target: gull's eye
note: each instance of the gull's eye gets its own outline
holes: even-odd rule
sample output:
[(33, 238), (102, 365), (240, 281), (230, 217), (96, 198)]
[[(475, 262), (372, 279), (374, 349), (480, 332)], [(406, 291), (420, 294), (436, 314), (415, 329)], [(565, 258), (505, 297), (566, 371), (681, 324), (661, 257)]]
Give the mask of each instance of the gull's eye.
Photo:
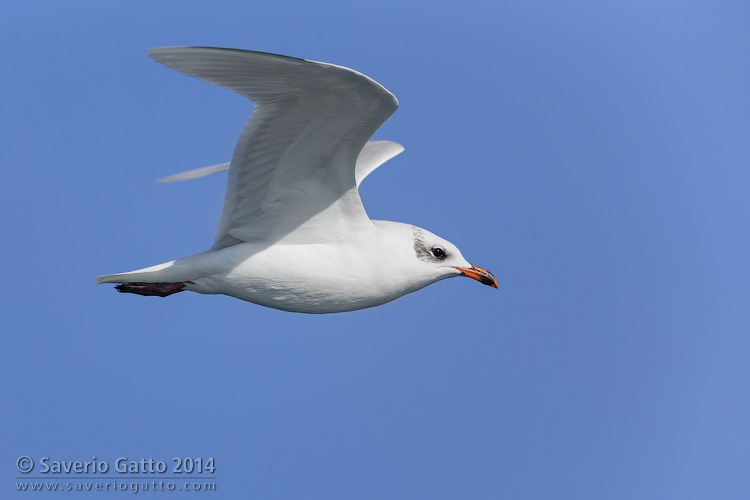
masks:
[(443, 248), (439, 247), (432, 247), (431, 252), (432, 256), (438, 259), (443, 259), (447, 256)]

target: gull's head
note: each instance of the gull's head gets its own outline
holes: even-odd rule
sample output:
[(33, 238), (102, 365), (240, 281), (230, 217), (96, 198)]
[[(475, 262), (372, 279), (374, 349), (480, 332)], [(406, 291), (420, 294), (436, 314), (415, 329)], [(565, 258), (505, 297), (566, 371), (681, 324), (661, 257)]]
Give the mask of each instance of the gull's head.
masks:
[(480, 267), (471, 264), (464, 258), (458, 248), (448, 241), (428, 231), (415, 226), (411, 226), (413, 244), (411, 250), (417, 263), (415, 267), (425, 280), (431, 283), (445, 278), (457, 276), (466, 276), (486, 285), (498, 288), (496, 279), (490, 272)]

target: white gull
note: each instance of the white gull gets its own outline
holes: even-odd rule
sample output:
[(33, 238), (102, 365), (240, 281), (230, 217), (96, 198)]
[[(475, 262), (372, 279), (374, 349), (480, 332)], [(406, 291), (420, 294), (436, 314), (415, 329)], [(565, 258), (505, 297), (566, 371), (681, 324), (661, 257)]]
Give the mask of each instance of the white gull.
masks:
[(396, 142), (367, 140), (398, 107), (398, 100), (381, 85), (359, 72), (340, 66), (277, 55), (235, 49), (200, 47), (165, 47), (148, 50), (152, 59), (180, 72), (229, 89), (254, 101), (255, 107), (237, 142), (230, 164), (221, 164), (168, 177), (161, 181), (185, 180), (229, 169), (224, 205), (213, 245), (208, 251), (131, 272), (99, 276), (96, 283), (117, 283), (120, 292), (164, 297), (184, 290), (207, 294), (223, 294), (272, 308), (301, 313), (328, 313), (350, 311), (380, 305), (446, 278), (463, 275), (497, 288), (495, 277), (486, 270), (468, 263), (453, 244), (415, 225), (368, 219), (357, 190), (361, 181), (378, 166), (403, 150)]

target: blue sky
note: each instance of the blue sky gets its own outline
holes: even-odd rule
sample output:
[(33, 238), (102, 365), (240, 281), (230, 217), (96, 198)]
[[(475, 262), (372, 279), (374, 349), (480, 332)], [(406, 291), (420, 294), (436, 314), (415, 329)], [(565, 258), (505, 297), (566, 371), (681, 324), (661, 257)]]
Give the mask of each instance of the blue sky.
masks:
[[(746, 498), (750, 492), (750, 320), (748, 272), (750, 196), (750, 8), (744, 2), (310, 2), (215, 2), (4, 2), (0, 7), (3, 193), (2, 380), (4, 418), (0, 443), (4, 498), (16, 490), (18, 457), (73, 461), (185, 457), (215, 457), (215, 493), (172, 493), (186, 498), (329, 499), (521, 499)], [(94, 286), (95, 275), (138, 269), (210, 247), (223, 198), (225, 177), (161, 186), (153, 180), (186, 169), (227, 161), (252, 104), (228, 91), (186, 77), (148, 60), (145, 49), (165, 45), (214, 45), (266, 51), (349, 66), (376, 79), (397, 95), (402, 106), (374, 137), (401, 142), (407, 150), (366, 179), (361, 193), (370, 217), (414, 223), (453, 241), (470, 261), (495, 273), (500, 291), (464, 279), (446, 280), (383, 307), (324, 317), (284, 313), (228, 298), (184, 293), (164, 299), (117, 294), (110, 285)], [(89, 481), (70, 474), (50, 481)], [(104, 498), (115, 493), (67, 494)]]

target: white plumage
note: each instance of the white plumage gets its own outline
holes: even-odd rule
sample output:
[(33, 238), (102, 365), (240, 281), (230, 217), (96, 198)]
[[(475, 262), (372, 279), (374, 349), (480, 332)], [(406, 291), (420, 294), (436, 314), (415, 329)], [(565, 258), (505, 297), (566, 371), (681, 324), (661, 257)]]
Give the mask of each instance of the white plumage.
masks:
[(468, 263), (454, 245), (424, 230), (406, 224), (369, 220), (359, 197), (358, 186), (376, 167), (404, 150), (400, 145), (387, 141), (368, 141), (372, 134), (399, 107), (396, 98), (381, 85), (358, 72), (340, 66), (245, 50), (197, 47), (168, 47), (149, 50), (149, 56), (170, 68), (232, 90), (254, 101), (256, 106), (235, 147), (231, 163), (197, 169), (161, 179), (166, 182), (196, 178), (228, 169), (227, 191), (213, 246), (206, 252), (128, 273), (99, 276), (96, 283), (121, 283), (119, 291), (164, 296), (184, 290), (206, 293), (221, 293), (266, 306), (295, 312), (322, 313), (353, 310), (382, 304), (441, 279), (462, 274), (496, 287), (496, 281), (489, 272)]

